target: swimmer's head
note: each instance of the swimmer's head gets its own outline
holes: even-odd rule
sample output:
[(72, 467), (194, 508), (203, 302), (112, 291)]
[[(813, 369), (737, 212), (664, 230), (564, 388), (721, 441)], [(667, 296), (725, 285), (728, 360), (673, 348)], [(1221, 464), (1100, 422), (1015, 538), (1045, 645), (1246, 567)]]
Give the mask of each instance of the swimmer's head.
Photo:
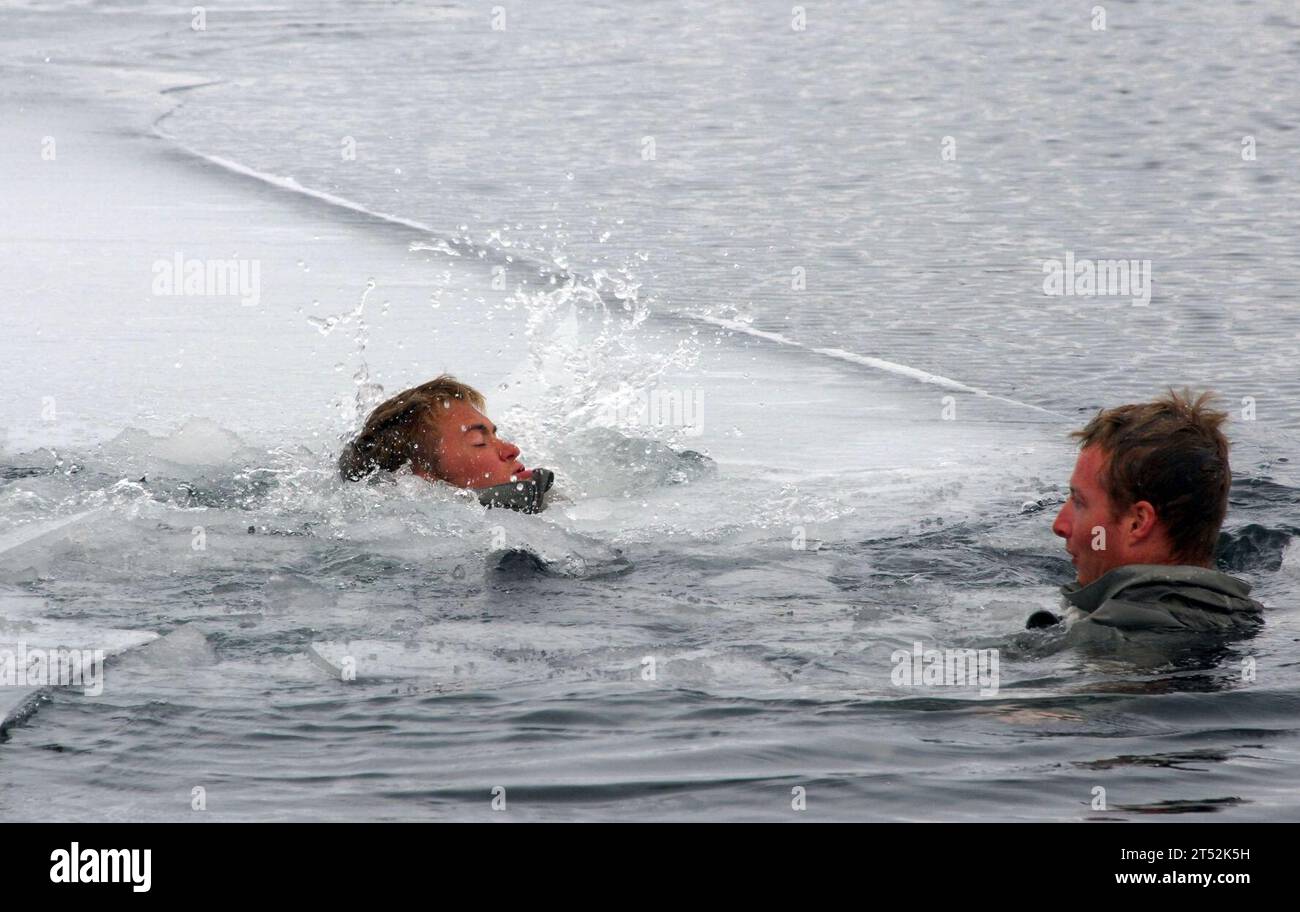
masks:
[(497, 436), (495, 425), (484, 415), (485, 401), (481, 393), (445, 374), (436, 379), (402, 392), (376, 407), (355, 439), (346, 446), (339, 460), (340, 473), (348, 480), (358, 480), (377, 470), (394, 471), (409, 463), (415, 475), (465, 488), (484, 488), (530, 477), (530, 473), (519, 460), (519, 448)]
[(1229, 444), (1220, 427), (1228, 415), (1211, 407), (1212, 393), (1193, 398), (1190, 392), (1172, 392), (1153, 402), (1121, 406), (1100, 412), (1085, 428), (1072, 434), (1082, 447), (1070, 483), (1070, 494), (1053, 524), (1053, 531), (1063, 539), (1077, 571), (1077, 581), (1084, 586), (1117, 567), (1132, 564), (1168, 564), (1210, 566), (1227, 508), (1231, 475), (1228, 458)]

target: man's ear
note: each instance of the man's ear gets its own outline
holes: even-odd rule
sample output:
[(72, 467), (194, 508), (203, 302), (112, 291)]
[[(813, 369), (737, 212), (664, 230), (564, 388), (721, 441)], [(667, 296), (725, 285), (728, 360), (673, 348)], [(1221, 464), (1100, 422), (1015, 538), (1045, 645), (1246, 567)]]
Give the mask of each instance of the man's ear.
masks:
[(1137, 543), (1141, 543), (1149, 539), (1155, 532), (1159, 522), (1159, 518), (1153, 505), (1149, 501), (1142, 500), (1134, 503), (1127, 512), (1125, 527), (1130, 537)]

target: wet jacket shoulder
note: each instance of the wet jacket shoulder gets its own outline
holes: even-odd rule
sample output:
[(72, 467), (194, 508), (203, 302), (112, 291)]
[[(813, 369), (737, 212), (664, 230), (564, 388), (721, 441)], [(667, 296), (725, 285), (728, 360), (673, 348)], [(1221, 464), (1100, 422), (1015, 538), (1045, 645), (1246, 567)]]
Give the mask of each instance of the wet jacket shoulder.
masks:
[(1249, 629), (1262, 623), (1262, 605), (1248, 596), (1251, 587), (1242, 580), (1209, 568), (1179, 565), (1151, 565), (1139, 564), (1116, 568), (1084, 587), (1074, 583), (1062, 587), (1062, 594), (1071, 614), (1078, 620), (1121, 630), (1222, 631)]

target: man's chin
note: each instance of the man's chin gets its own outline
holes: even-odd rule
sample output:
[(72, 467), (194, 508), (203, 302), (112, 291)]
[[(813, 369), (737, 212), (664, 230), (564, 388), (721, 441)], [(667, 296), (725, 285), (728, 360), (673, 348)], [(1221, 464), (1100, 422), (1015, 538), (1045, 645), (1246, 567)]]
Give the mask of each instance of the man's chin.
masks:
[(1088, 585), (1096, 577), (1083, 570), (1078, 567), (1076, 558), (1071, 557), (1071, 562), (1074, 567), (1076, 574), (1075, 584), (1081, 587)]
[(1076, 575), (1076, 583), (1081, 587), (1086, 586), (1094, 582), (1104, 575), (1105, 571), (1089, 571), (1077, 570)]
[(1075, 570), (1076, 576), (1074, 583), (1081, 587), (1087, 585), (1091, 580), (1087, 578), (1088, 573), (1079, 566), (1079, 558), (1067, 550), (1068, 555), (1073, 569)]

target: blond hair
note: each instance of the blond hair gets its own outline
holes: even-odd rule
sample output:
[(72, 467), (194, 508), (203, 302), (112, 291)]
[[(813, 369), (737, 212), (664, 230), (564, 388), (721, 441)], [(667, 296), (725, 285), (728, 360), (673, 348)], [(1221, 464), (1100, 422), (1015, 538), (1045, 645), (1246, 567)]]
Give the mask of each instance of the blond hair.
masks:
[(1228, 414), (1211, 408), (1215, 395), (1207, 391), (1194, 398), (1189, 389), (1179, 393), (1170, 389), (1168, 394), (1152, 402), (1120, 406), (1099, 412), (1084, 429), (1072, 433), (1082, 448), (1098, 446), (1110, 459), (1101, 481), (1118, 512), (1143, 499), (1152, 504), (1169, 537), (1175, 557), (1188, 563), (1207, 564), (1212, 560), (1227, 509), (1231, 478), (1228, 441), (1221, 428)]
[(452, 400), (463, 400), (481, 410), (486, 406), (482, 393), (444, 373), (430, 381), (399, 393), (376, 407), (369, 415), (360, 433), (346, 445), (338, 461), (340, 473), (347, 480), (360, 480), (376, 470), (395, 471), (409, 462), (436, 474), (436, 443), (438, 438), (437, 407), (447, 407)]

